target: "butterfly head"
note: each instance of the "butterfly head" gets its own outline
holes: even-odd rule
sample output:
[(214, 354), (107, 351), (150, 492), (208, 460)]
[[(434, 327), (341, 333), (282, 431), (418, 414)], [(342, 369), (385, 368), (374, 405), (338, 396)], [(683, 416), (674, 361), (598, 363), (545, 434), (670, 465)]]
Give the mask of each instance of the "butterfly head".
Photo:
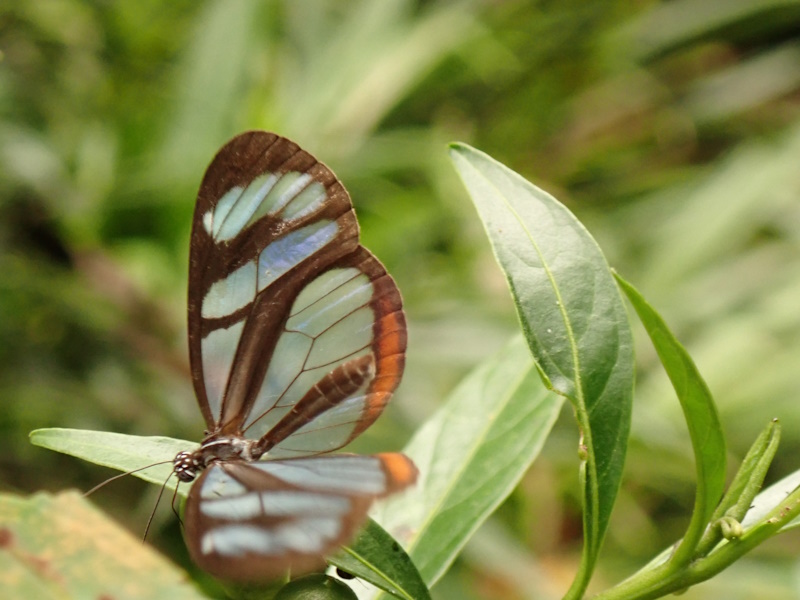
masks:
[(173, 460), (173, 471), (181, 482), (192, 482), (196, 477), (198, 472), (202, 469), (202, 465), (197, 458), (196, 453), (184, 451), (177, 454)]

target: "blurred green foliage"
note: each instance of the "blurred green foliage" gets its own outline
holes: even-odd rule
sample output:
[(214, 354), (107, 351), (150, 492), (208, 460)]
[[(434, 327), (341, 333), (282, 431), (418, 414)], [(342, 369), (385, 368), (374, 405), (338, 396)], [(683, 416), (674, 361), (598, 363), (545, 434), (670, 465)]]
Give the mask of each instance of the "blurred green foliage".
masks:
[[(106, 475), (99, 469), (28, 445), (27, 432), (37, 427), (62, 426), (199, 439), (203, 428), (189, 379), (184, 325), (188, 239), (194, 196), (205, 167), (218, 147), (241, 130), (263, 127), (291, 138), (331, 166), (353, 194), (365, 244), (384, 261), (405, 295), (411, 335), (407, 375), (388, 416), (363, 436), (359, 448), (398, 448), (468, 368), (500, 347), (516, 328), (511, 301), (472, 208), (446, 159), (445, 142), (458, 139), (483, 149), (566, 202), (598, 238), (613, 265), (648, 296), (694, 356), (718, 403), (734, 467), (769, 418), (781, 418), (784, 441), (776, 459), (775, 478), (795, 469), (800, 441), (800, 37), (800, 4), (790, 0), (552, 1), (394, 0), (347, 2), (342, 0), (109, 2), (71, 0), (4, 1), (0, 9), (0, 479), (6, 491), (91, 487)], [(491, 526), (478, 533), (462, 560), (434, 592), (441, 598), (542, 598), (566, 589), (580, 549), (575, 425), (566, 413), (541, 458)], [(626, 475), (595, 585), (616, 581), (676, 539), (688, 520), (693, 494), (691, 449), (680, 408), (639, 329), (639, 377)], [(790, 533), (684, 598), (791, 598), (799, 595), (795, 564), (800, 542)], [(96, 500), (136, 531), (142, 530), (155, 493), (129, 478), (104, 490)], [(182, 564), (188, 563), (175, 518), (162, 506), (152, 540)]]

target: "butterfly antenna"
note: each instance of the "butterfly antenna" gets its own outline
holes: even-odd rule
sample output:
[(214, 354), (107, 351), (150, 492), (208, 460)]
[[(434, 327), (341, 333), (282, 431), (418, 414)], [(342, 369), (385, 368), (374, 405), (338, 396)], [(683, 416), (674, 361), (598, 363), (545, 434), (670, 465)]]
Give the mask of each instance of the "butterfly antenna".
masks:
[(118, 479), (149, 468), (160, 465), (173, 462), (170, 460), (165, 460), (122, 473), (116, 475), (103, 481), (83, 494), (84, 497), (87, 497), (104, 486)]
[(180, 486), (180, 479), (177, 484), (172, 498), (171, 505), (173, 512), (179, 522), (181, 527), (185, 526), (184, 525), (179, 513), (178, 512), (175, 507), (175, 501), (177, 497), (178, 489), (179, 484)]
[[(142, 541), (145, 542), (154, 518), (155, 513), (162, 497), (166, 486), (173, 473), (171, 472), (162, 485), (160, 489), (154, 506), (146, 525)], [(177, 485), (176, 487), (176, 493), (177, 491)]]

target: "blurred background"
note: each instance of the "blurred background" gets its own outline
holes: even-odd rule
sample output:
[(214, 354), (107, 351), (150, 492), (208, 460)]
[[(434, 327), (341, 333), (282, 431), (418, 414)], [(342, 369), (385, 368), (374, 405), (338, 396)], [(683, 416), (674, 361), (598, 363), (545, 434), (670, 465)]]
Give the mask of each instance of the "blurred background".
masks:
[[(800, 3), (784, 0), (433, 1), (237, 0), (108, 2), (71, 0), (3, 1), (0, 10), (0, 477), (3, 491), (89, 489), (112, 471), (28, 445), (28, 431), (53, 425), (200, 440), (204, 428), (190, 387), (185, 330), (186, 280), (191, 213), (202, 173), (218, 147), (238, 132), (259, 127), (290, 137), (331, 167), (350, 190), (361, 223), (363, 242), (381, 258), (402, 289), (411, 330), (407, 373), (388, 415), (356, 442), (357, 450), (398, 449), (467, 371), (500, 347), (517, 329), (512, 303), (469, 200), (448, 162), (446, 143), (467, 141), (510, 166), (566, 203), (595, 235), (614, 266), (657, 307), (692, 353), (715, 395), (729, 442), (731, 474), (757, 434), (773, 416), (783, 423), (783, 440), (770, 482), (800, 467), (800, 53)], [(581, 546), (575, 427), (567, 409), (539, 460), (435, 590), (435, 598), (499, 599), (559, 597), (574, 575)], [(625, 480), (592, 589), (599, 591), (631, 573), (682, 534), (694, 502), (693, 460), (679, 406), (639, 326), (637, 330), (638, 382)], [(770, 542), (712, 581), (689, 591), (683, 598), (796, 598), (800, 593), (800, 536), (791, 533)], [(131, 476), (104, 489), (93, 499), (140, 536), (157, 492)], [(150, 540), (175, 561), (191, 569), (175, 517), (162, 505)], [(195, 572), (211, 594), (215, 584)]]

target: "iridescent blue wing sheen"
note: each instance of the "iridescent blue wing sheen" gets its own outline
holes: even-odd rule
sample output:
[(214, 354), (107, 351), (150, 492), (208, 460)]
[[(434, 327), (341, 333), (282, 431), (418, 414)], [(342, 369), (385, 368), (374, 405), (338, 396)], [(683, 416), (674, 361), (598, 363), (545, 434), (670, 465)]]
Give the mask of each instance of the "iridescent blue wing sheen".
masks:
[(195, 562), (210, 573), (224, 579), (252, 581), (273, 579), (291, 570), (296, 573), (312, 570), (324, 564), (324, 556), (351, 538), (364, 520), (371, 501), (408, 486), (416, 479), (417, 471), (412, 462), (401, 454), (390, 453), (371, 456), (337, 455), (251, 462), (237, 461), (212, 463), (193, 486), (186, 504), (185, 523), (187, 544)]
[[(291, 141), (271, 133), (252, 131), (236, 137), (223, 147), (209, 166), (198, 195), (192, 230), (189, 285), (189, 339), (194, 388), (210, 433), (261, 438), (273, 457), (324, 452), (341, 447), (375, 421), (398, 384), (404, 364), (406, 332), (399, 290), (378, 260), (358, 243), (358, 227), (348, 193), (330, 170)], [(317, 383), (326, 389), (328, 405), (314, 396)]]

